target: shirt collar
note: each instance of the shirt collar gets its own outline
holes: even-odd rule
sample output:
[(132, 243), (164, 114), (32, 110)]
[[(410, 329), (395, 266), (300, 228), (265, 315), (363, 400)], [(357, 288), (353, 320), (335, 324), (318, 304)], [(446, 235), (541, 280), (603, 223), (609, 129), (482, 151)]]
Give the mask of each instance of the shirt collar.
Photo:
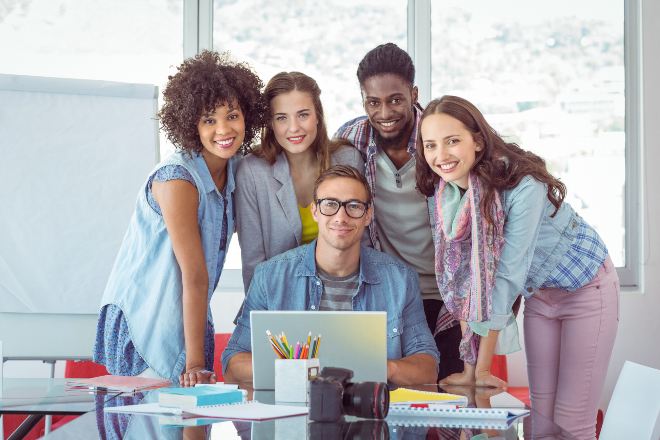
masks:
[[(193, 161), (200, 177), (203, 185), (207, 194), (217, 189), (215, 183), (212, 178), (205, 160), (201, 153), (198, 155), (193, 155)], [(225, 194), (230, 194), (234, 192), (235, 185), (233, 169), (236, 165), (235, 163), (237, 159), (234, 155), (228, 161), (226, 171), (227, 175), (227, 179), (225, 187)], [(221, 196), (222, 194), (218, 191)]]
[[(360, 260), (360, 282), (365, 282), (371, 284), (375, 284), (379, 283), (379, 277), (378, 277), (371, 259), (365, 247), (361, 245)], [(298, 276), (303, 276), (312, 277), (316, 276), (316, 270), (315, 251), (318, 238), (307, 245), (303, 257), (302, 263), (299, 267), (297, 273)]]

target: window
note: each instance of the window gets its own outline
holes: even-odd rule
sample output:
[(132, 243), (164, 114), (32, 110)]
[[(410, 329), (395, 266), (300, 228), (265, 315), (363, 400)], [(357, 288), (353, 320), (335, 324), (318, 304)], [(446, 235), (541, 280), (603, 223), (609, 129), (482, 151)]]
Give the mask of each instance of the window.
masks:
[[(183, 5), (181, 0), (123, 0), (103, 1), (77, 0), (8, 0), (0, 9), (0, 41), (12, 43), (0, 45), (0, 72), (10, 74), (156, 84), (162, 90), (168, 75), (175, 72), (174, 67), (181, 63), (183, 42)], [(174, 150), (161, 135), (161, 158)]]
[(474, 103), (498, 132), (545, 159), (549, 170), (566, 184), (568, 191), (566, 200), (602, 237), (616, 266), (623, 267), (631, 262), (631, 254), (626, 246), (626, 159), (626, 72), (624, 58), (624, 0), (586, 0), (578, 2), (565, 0), (549, 3), (509, 0), (506, 5), (486, 0), (443, 0), (432, 3), (432, 96), (457, 95)]
[[(230, 50), (234, 57), (250, 62), (265, 84), (275, 74), (282, 71), (300, 71), (314, 78), (319, 84), (329, 135), (350, 119), (364, 115), (356, 73), (358, 64), (367, 52), (380, 44), (391, 42), (406, 50), (406, 29), (407, 3), (400, 0), (384, 0), (376, 3), (365, 0), (327, 0), (323, 1), (291, 0), (284, 5), (266, 0), (215, 0), (213, 40), (215, 50), (222, 51)], [(234, 238), (231, 243), (225, 269), (240, 269), (241, 261), (238, 240)]]

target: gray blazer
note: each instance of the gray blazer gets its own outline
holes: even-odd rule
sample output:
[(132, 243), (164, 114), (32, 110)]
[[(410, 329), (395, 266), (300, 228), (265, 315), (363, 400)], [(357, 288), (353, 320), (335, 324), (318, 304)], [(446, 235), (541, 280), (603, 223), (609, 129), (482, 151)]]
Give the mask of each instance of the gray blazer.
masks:
[[(244, 157), (239, 163), (236, 178), (235, 200), (237, 233), (241, 249), (242, 273), (245, 293), (247, 293), (256, 265), (302, 244), (302, 223), (292, 179), (286, 156), (283, 151), (272, 166), (263, 158), (259, 158), (251, 154)], [(331, 158), (331, 165), (344, 164), (356, 167), (362, 175), (365, 170), (364, 162), (358, 150), (349, 146), (342, 146)], [(372, 247), (367, 227), (361, 243)]]

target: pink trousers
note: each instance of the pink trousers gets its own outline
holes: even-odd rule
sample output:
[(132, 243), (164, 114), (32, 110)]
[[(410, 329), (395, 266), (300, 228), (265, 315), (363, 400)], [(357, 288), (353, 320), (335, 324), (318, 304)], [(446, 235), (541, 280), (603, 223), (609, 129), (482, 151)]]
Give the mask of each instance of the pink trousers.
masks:
[(545, 417), (536, 421), (532, 419), (534, 438), (556, 438), (557, 432), (552, 432), (552, 424), (542, 423), (546, 418), (580, 440), (596, 438), (595, 428), (598, 408), (617, 331), (619, 316), (619, 279), (609, 254), (591, 282), (579, 289), (572, 291), (550, 288), (539, 289), (525, 301), (524, 320), (525, 343), (528, 376), (532, 409)]

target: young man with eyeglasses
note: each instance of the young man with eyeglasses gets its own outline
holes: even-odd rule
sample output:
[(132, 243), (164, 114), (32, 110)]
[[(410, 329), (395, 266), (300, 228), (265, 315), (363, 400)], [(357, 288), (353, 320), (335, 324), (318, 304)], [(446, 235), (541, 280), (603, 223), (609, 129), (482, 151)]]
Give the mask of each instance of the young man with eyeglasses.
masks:
[(431, 383), (436, 381), (439, 354), (427, 324), (418, 285), (418, 276), (415, 270), (401, 261), (384, 253), (360, 245), (361, 234), (372, 219), (371, 193), (367, 180), (355, 168), (345, 165), (338, 165), (330, 168), (320, 176), (315, 183), (312, 213), (319, 226), (318, 240), (286, 252), (258, 265), (245, 300), (242, 314), (222, 356), (223, 374), (227, 382), (252, 382), (252, 368), (250, 314), (251, 310), (304, 310), (308, 311), (329, 310), (384, 311), (388, 313), (388, 328), (397, 329), (396, 336), (387, 338), (387, 380), (399, 385)]

